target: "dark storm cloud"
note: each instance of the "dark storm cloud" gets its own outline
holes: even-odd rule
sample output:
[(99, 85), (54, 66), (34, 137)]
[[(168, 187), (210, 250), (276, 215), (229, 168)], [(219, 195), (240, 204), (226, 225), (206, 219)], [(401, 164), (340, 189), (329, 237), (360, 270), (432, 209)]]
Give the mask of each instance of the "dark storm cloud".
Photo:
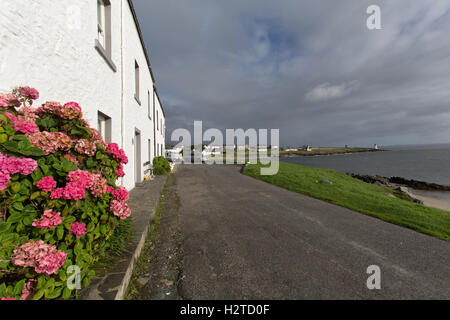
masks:
[[(205, 128), (281, 128), (281, 144), (344, 145), (396, 144), (446, 142), (450, 140), (450, 3), (446, 0), (409, 1), (405, 0), (384, 1), (376, 0), (314, 1), (286, 0), (184, 0), (134, 0), (167, 116), (168, 138), (173, 129), (192, 126), (194, 120), (203, 120)], [(374, 3), (381, 7), (383, 29), (371, 31), (366, 28), (366, 8)]]

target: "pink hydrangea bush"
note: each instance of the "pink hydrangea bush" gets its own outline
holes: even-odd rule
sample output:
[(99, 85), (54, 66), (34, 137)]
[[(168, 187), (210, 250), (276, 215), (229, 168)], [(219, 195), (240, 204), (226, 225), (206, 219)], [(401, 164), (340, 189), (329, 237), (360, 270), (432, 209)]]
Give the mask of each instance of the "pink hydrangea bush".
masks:
[(68, 267), (75, 265), (80, 266), (83, 285), (87, 286), (94, 275), (91, 267), (110, 245), (109, 241), (120, 222), (131, 215), (128, 191), (116, 184), (118, 178), (124, 176), (124, 166), (129, 162), (125, 152), (115, 143), (106, 143), (97, 130), (91, 128), (83, 116), (82, 107), (76, 102), (61, 103), (52, 101), (46, 102), (36, 109), (33, 104), (39, 97), (39, 92), (31, 87), (18, 87), (11, 93), (0, 93), (0, 244), (0, 298), (18, 300), (71, 298), (75, 292), (68, 288), (65, 281)]

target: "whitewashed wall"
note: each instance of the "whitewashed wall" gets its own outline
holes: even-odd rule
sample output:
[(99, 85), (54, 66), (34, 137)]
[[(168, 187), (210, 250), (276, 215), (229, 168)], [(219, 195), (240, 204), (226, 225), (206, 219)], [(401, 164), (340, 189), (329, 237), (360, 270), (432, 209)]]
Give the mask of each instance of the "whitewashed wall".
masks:
[[(130, 190), (135, 186), (135, 161), (133, 140), (135, 128), (140, 129), (142, 142), (141, 159), (142, 165), (149, 160), (148, 139), (153, 139), (153, 123), (148, 116), (148, 108), (147, 91), (153, 89), (153, 83), (130, 7), (127, 0), (111, 0), (112, 20), (112, 59), (118, 71), (114, 72), (94, 47), (97, 36), (97, 2), (93, 0), (62, 1), (46, 0), (0, 0), (0, 91), (8, 91), (16, 86), (27, 85), (34, 87), (40, 91), (42, 99), (36, 102), (37, 106), (48, 100), (63, 102), (76, 101), (82, 106), (85, 117), (93, 127), (97, 129), (97, 115), (99, 111), (112, 118), (112, 140), (124, 148), (129, 158), (129, 163), (125, 168), (126, 176), (121, 183)], [(134, 98), (135, 88), (134, 65), (136, 59), (140, 67), (140, 93), (141, 107)], [(123, 123), (122, 120), (122, 97), (124, 105)], [(141, 167), (141, 177), (144, 177), (144, 168)]]
[[(165, 120), (163, 110), (160, 102), (158, 98), (156, 96), (156, 110), (158, 111), (159, 117), (157, 117), (158, 123), (159, 121), (159, 127), (155, 122), (156, 128), (156, 140), (157, 146), (160, 146), (158, 152), (158, 153), (161, 157), (165, 155), (165, 129), (164, 131), (165, 125)], [(161, 119), (162, 121), (162, 128), (161, 125)], [(161, 145), (162, 147), (162, 154), (161, 151)]]

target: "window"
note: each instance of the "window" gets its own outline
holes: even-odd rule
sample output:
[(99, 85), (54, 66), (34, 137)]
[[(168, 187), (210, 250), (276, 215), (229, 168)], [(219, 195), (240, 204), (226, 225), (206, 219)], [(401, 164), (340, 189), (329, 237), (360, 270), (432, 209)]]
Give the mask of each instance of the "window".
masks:
[(110, 143), (112, 139), (111, 138), (111, 132), (112, 134), (111, 127), (111, 118), (100, 112), (98, 112), (98, 130), (105, 142)]
[(135, 98), (137, 102), (141, 105), (139, 97), (140, 91), (140, 71), (139, 66), (136, 60), (135, 62)]
[(149, 90), (148, 93), (148, 116), (151, 121), (152, 118), (152, 96)]
[(118, 70), (112, 60), (112, 53), (111, 18), (111, 5), (110, 0), (97, 0), (97, 29), (98, 37), (95, 43), (95, 47), (100, 54), (106, 61), (115, 73)]
[(157, 125), (157, 129), (159, 132), (159, 111), (157, 111), (157, 115), (156, 119)]
[(106, 17), (106, 8), (103, 0), (97, 0), (97, 8), (98, 28), (98, 39), (101, 45), (105, 48), (106, 48), (106, 38), (105, 34), (106, 30), (106, 23), (105, 25)]

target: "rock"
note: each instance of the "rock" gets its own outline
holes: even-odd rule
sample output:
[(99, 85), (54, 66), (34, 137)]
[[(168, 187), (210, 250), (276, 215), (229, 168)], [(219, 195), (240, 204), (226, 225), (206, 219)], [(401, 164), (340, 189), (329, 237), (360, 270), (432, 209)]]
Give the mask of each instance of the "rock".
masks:
[(384, 195), (391, 198), (396, 198), (392, 193), (384, 192), (383, 195)]
[(332, 185), (333, 183), (326, 179), (320, 181), (321, 184), (325, 184)]
[(166, 280), (164, 279), (160, 281), (160, 282), (168, 287), (173, 286), (174, 282), (172, 281)]
[(141, 278), (140, 276), (137, 280), (138, 283), (142, 286), (144, 286), (149, 282), (150, 278), (151, 277), (143, 276)]

